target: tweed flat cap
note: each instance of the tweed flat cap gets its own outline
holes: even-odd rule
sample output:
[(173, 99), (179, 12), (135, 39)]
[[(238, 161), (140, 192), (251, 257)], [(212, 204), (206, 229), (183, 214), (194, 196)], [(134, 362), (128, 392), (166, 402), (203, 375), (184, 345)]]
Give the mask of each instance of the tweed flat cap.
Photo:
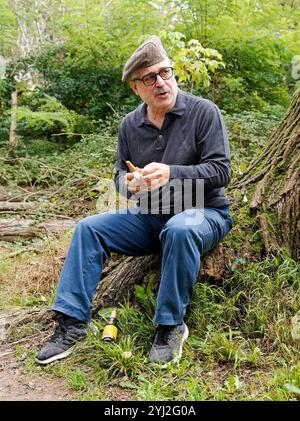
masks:
[(122, 81), (124, 82), (129, 79), (133, 72), (138, 69), (148, 67), (158, 63), (168, 57), (166, 52), (162, 44), (160, 39), (156, 36), (152, 36), (138, 47), (126, 63), (123, 69)]

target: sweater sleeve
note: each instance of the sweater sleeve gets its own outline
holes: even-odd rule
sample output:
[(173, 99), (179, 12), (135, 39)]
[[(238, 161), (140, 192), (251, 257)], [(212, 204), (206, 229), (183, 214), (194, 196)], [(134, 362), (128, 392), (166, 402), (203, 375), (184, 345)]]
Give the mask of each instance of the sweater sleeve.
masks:
[(118, 140), (116, 156), (114, 176), (114, 181), (117, 191), (121, 194), (129, 199), (132, 195), (128, 190), (127, 186), (125, 183), (125, 176), (128, 171), (127, 166), (125, 162), (127, 160), (131, 160), (126, 140), (125, 131), (125, 124), (124, 119), (120, 126), (118, 136)]
[(209, 101), (205, 101), (206, 105), (203, 110), (197, 109), (197, 131), (196, 136), (197, 140), (198, 162), (196, 165), (170, 165), (170, 179), (204, 179), (204, 190), (210, 190), (216, 188), (224, 187), (228, 184), (230, 176), (230, 156), (229, 145), (226, 127), (222, 116), (217, 106)]

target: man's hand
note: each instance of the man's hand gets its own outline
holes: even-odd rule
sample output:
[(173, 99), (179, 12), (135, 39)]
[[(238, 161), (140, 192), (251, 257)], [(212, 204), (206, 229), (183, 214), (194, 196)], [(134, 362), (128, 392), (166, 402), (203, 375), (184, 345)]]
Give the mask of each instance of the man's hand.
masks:
[(125, 183), (127, 186), (129, 191), (133, 194), (142, 193), (148, 191), (148, 185), (146, 181), (145, 181), (140, 173), (141, 172), (135, 172), (131, 173), (127, 173), (125, 176)]
[(161, 163), (152, 162), (144, 167), (141, 171), (141, 174), (143, 178), (144, 182), (146, 182), (148, 186), (148, 190), (151, 191), (156, 189), (165, 185), (169, 182), (170, 178), (170, 168), (168, 165)]

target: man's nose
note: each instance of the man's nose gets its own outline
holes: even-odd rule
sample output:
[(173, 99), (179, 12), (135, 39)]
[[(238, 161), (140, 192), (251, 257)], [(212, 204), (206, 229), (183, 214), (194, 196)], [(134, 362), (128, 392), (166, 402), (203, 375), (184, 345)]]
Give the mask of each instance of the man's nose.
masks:
[(159, 74), (158, 74), (156, 78), (155, 86), (159, 87), (163, 86), (165, 82), (164, 79), (163, 80)]

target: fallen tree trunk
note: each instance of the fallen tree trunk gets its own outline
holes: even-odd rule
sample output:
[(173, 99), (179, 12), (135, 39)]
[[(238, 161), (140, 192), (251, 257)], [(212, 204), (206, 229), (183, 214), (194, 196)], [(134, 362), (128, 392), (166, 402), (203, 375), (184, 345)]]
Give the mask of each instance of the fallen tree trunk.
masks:
[[(101, 308), (107, 306), (114, 306), (126, 299), (132, 301), (134, 294), (134, 285), (141, 285), (145, 287), (149, 280), (150, 275), (154, 276), (155, 280), (153, 284), (155, 291), (159, 285), (160, 274), (161, 256), (155, 255), (153, 256), (131, 257), (123, 256), (114, 261), (108, 262), (103, 272), (101, 281), (94, 297), (94, 302), (93, 311), (96, 312)], [(225, 244), (220, 244), (203, 258), (201, 264), (200, 276), (210, 276), (217, 280), (222, 278), (222, 277), (228, 269), (234, 256), (232, 249)]]
[(0, 211), (5, 212), (5, 211), (14, 210), (21, 210), (32, 209), (36, 207), (37, 206), (36, 202), (18, 202), (4, 201), (0, 201)]
[(0, 241), (16, 241), (21, 239), (25, 240), (32, 239), (32, 238), (45, 236), (48, 232), (53, 233), (60, 233), (66, 231), (66, 230), (75, 226), (75, 221), (70, 219), (52, 220), (47, 221), (38, 223), (33, 220), (26, 220), (11, 218), (9, 219), (0, 219)]
[(131, 300), (133, 295), (134, 284), (144, 284), (147, 282), (148, 278), (151, 273), (158, 275), (160, 264), (160, 256), (127, 257), (123, 256), (116, 261), (109, 262), (103, 272), (101, 281), (94, 297), (94, 312), (105, 306), (114, 306), (125, 299)]

